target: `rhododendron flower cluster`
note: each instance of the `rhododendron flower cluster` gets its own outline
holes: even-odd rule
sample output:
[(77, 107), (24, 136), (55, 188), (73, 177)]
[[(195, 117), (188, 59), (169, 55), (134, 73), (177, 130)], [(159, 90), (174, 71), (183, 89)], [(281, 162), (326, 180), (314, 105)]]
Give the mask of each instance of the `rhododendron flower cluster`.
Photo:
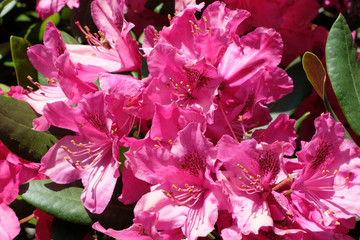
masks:
[[(218, 1), (208, 4), (191, 1), (174, 1), (176, 15), (169, 17), (169, 24), (161, 28), (143, 24), (143, 39), (141, 44), (130, 35), (135, 25), (125, 18), (125, 12), (146, 14), (145, 1), (93, 0), (91, 4), (91, 15), (99, 31), (95, 33), (80, 22), (75, 23), (85, 37), (88, 44), (81, 45), (65, 43), (61, 32), (51, 20), (46, 25), (43, 43), (28, 47), (27, 54), (32, 65), (47, 78), (47, 84), (41, 85), (28, 77), (37, 90), (13, 86), (6, 95), (28, 103), (38, 115), (33, 121), (33, 129), (40, 133), (55, 127), (66, 132), (43, 154), (40, 164), (28, 162), (11, 153), (1, 142), (0, 179), (0, 239), (12, 239), (19, 233), (19, 222), (8, 205), (16, 198), (20, 184), (28, 181), (47, 178), (58, 184), (70, 184), (80, 179), (83, 188), (80, 199), (89, 214), (104, 215), (109, 205), (132, 206), (133, 218), (127, 226), (120, 229), (111, 228), (99, 221), (94, 221), (92, 229), (118, 239), (185, 239), (194, 240), (209, 236), (220, 239), (352, 239), (345, 234), (356, 225), (356, 217), (360, 217), (360, 204), (356, 203), (360, 193), (360, 150), (354, 142), (345, 137), (345, 128), (328, 113), (321, 113), (314, 122), (315, 132), (309, 141), (297, 140), (296, 121), (287, 114), (271, 114), (270, 105), (294, 91), (294, 82), (282, 66), (287, 66), (296, 57), (325, 43), (327, 32), (325, 28), (313, 26), (311, 22), (315, 17), (321, 4), (328, 6), (335, 4), (331, 1), (300, 0), (296, 1)], [(79, 1), (40, 1), (36, 9), (42, 19), (66, 6), (79, 7)], [(37, 239), (47, 239), (53, 217), (37, 209), (34, 216), (38, 219)], [(147, 66), (148, 74), (141, 75)], [(120, 186), (121, 196), (115, 189)]]

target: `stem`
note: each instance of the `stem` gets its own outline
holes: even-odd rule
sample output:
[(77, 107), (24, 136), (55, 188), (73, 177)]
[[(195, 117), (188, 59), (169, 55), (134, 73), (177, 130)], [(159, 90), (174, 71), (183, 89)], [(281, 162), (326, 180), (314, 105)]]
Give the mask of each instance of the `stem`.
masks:
[(34, 218), (34, 214), (32, 214), (24, 218), (19, 221), (20, 223), (21, 224), (22, 224), (29, 221)]

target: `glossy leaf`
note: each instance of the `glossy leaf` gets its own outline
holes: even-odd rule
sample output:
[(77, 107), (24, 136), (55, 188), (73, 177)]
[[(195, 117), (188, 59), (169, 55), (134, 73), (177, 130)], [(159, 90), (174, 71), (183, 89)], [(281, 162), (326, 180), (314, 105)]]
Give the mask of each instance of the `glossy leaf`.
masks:
[(92, 221), (81, 201), (80, 196), (83, 190), (84, 189), (74, 184), (60, 185), (55, 183), (50, 180), (39, 180), (35, 181), (32, 181), (22, 187), (27, 186), (29, 187), (22, 195), (23, 199), (31, 204), (37, 208), (47, 213), (65, 221), (85, 225), (91, 225)]
[(309, 81), (312, 85), (315, 90), (322, 99), (324, 100), (324, 89), (326, 77), (326, 72), (319, 58), (314, 54), (310, 52), (306, 52), (303, 56), (302, 61), (303, 67)]
[(349, 124), (356, 134), (360, 135), (360, 89), (360, 67), (354, 42), (349, 28), (344, 17), (340, 14), (330, 31), (326, 45), (326, 59), (328, 74), (333, 88), (342, 110)]
[(121, 181), (119, 180), (112, 198), (107, 207), (102, 214), (93, 214), (86, 210), (80, 198), (83, 189), (79, 181), (69, 184), (57, 184), (49, 180), (36, 180), (22, 185), (20, 190), (22, 193), (21, 195), (24, 200), (43, 211), (55, 217), (68, 222), (84, 225), (90, 225), (97, 221), (106, 228), (110, 228), (123, 229), (129, 227), (132, 223), (134, 205), (124, 205), (119, 202), (117, 198), (121, 193)]
[(24, 87), (25, 88), (32, 83), (27, 79), (27, 76), (31, 76), (35, 82), (36, 80), (37, 82), (37, 72), (29, 60), (27, 54), (27, 48), (31, 46), (31, 44), (25, 39), (20, 37), (12, 36), (10, 38), (10, 45), (12, 57), (14, 64), (15, 72), (16, 74), (17, 84)]
[(48, 132), (40, 132), (32, 130), (32, 120), (38, 116), (27, 103), (7, 96), (0, 95), (0, 140), (14, 153), (20, 157), (33, 162), (40, 162), (42, 157), (55, 142), (57, 142), (57, 138), (52, 135)]

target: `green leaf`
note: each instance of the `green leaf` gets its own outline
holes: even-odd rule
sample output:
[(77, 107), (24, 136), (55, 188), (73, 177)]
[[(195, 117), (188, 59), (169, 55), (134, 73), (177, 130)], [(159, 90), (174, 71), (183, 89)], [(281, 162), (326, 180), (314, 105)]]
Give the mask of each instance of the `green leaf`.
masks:
[(40, 132), (32, 130), (32, 120), (38, 116), (27, 103), (23, 101), (15, 99), (11, 97), (0, 95), (0, 140), (14, 153), (18, 156), (33, 162), (40, 162), (42, 157), (55, 142), (57, 142), (57, 138), (52, 135), (48, 132)]
[(354, 42), (349, 28), (344, 17), (340, 14), (330, 30), (327, 41), (325, 50), (326, 54), (326, 63), (330, 80), (333, 88), (342, 110), (349, 124), (356, 134), (360, 136), (360, 67)]
[(43, 39), (44, 34), (46, 27), (47, 22), (52, 21), (56, 27), (59, 24), (60, 20), (60, 14), (58, 13), (56, 13), (52, 15), (45, 19), (41, 24), (39, 32), (39, 40), (42, 41)]
[(312, 113), (309, 112), (307, 112), (301, 116), (296, 122), (295, 127), (296, 133), (298, 134), (302, 124), (305, 119)]
[(31, 204), (37, 208), (47, 213), (65, 221), (85, 225), (90, 225), (93, 223), (89, 215), (80, 199), (80, 196), (83, 190), (83, 189), (75, 184), (71, 184), (61, 185), (55, 183), (48, 179), (46, 180), (40, 180), (32, 181), (27, 184), (23, 185), (22, 188), (29, 187), (22, 195), (23, 199)]
[(48, 179), (46, 180), (37, 180), (21, 185), (20, 190), (22, 198), (29, 203), (39, 209), (55, 217), (68, 222), (84, 225), (90, 225), (98, 220), (103, 227), (108, 228), (123, 229), (129, 227), (132, 223), (134, 205), (124, 205), (118, 201), (118, 197), (121, 193), (121, 179), (118, 180), (113, 196), (108, 205), (102, 214), (93, 214), (86, 210), (80, 198), (83, 189), (79, 181), (69, 184), (57, 184)]
[(70, 44), (80, 44), (76, 39), (66, 32), (62, 31), (60, 31), (62, 39), (65, 42), (63, 43)]
[(0, 18), (2, 18), (16, 6), (16, 4), (17, 0), (5, 0), (0, 3)]
[(5, 94), (9, 91), (10, 91), (10, 86), (8, 86), (2, 83), (0, 83), (0, 88), (2, 89)]
[(27, 79), (28, 75), (32, 77), (34, 81), (37, 81), (37, 72), (29, 60), (27, 54), (27, 48), (31, 46), (31, 44), (25, 39), (20, 37), (12, 36), (10, 38), (10, 46), (17, 80), (17, 84), (25, 88), (26, 88), (26, 86), (30, 85), (30, 81)]
[(326, 76), (326, 72), (319, 58), (314, 54), (310, 52), (306, 52), (303, 56), (302, 61), (303, 67), (309, 81), (312, 85), (320, 97), (324, 100), (324, 93)]

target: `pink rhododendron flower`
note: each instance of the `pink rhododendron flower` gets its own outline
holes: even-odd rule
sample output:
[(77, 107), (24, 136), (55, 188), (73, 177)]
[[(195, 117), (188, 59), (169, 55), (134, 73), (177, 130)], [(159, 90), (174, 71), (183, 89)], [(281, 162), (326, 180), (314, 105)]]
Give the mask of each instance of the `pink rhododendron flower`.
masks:
[[(198, 61), (188, 61), (188, 59), (182, 56), (180, 56), (174, 51), (175, 49), (168, 46), (159, 44), (151, 53), (148, 58), (149, 64), (149, 70), (153, 78), (148, 88), (147, 93), (150, 99), (155, 99), (154, 103), (166, 105), (175, 102), (178, 106), (183, 107), (192, 106), (197, 107), (208, 116), (208, 121), (211, 121), (211, 115), (215, 108), (213, 100), (217, 92), (216, 90), (222, 80), (214, 67), (208, 64), (206, 64), (205, 59)], [(164, 64), (163, 59), (167, 59), (166, 64)]]
[(37, 0), (36, 5), (36, 11), (41, 19), (43, 19), (43, 20), (53, 14), (58, 12), (66, 5), (70, 8), (75, 8), (79, 7), (80, 1), (78, 0)]
[(20, 185), (26, 182), (33, 180), (45, 179), (47, 177), (43, 174), (39, 174), (40, 164), (30, 162), (26, 160), (20, 158), (8, 150), (4, 144), (0, 141), (0, 203), (9, 204), (15, 200), (18, 195)]
[(124, 16), (125, 4), (125, 0), (96, 0), (91, 3), (91, 13), (94, 21), (100, 31), (98, 33), (100, 38), (93, 36), (88, 30), (84, 31), (90, 46), (82, 46), (82, 48), (78, 48), (77, 46), (71, 46), (70, 52), (77, 56), (79, 60), (85, 60), (82, 58), (86, 55), (90, 61), (93, 60), (95, 66), (101, 64), (100, 66), (109, 72), (130, 71), (135, 71), (139, 70), (141, 65), (140, 54), (138, 48), (138, 43), (131, 37), (130, 32), (134, 25), (126, 21)]
[(166, 231), (180, 228), (185, 236), (189, 239), (195, 239), (199, 236), (205, 236), (213, 230), (217, 217), (217, 211), (221, 204), (218, 194), (219, 189), (210, 176), (211, 171), (214, 171), (214, 165), (216, 158), (216, 153), (214, 147), (203, 135), (198, 124), (194, 123), (190, 123), (187, 127), (180, 131), (178, 136), (174, 141), (170, 150), (165, 147), (154, 148), (149, 145), (130, 150), (126, 155), (135, 176), (153, 185), (150, 193), (145, 194), (138, 202), (134, 210), (135, 214), (135, 219), (142, 219), (144, 214), (157, 214), (159, 219), (151, 224), (154, 224), (157, 230), (162, 230)]
[(280, 143), (267, 144), (265, 143), (257, 143), (255, 139), (246, 140), (240, 143), (226, 135), (217, 143), (218, 153), (218, 159), (224, 164), (224, 170), (218, 171), (218, 179), (224, 184), (224, 188), (230, 200), (231, 206), (231, 211), (235, 215), (237, 228), (243, 233), (247, 235), (251, 233), (258, 234), (261, 227), (270, 227), (274, 226), (273, 220), (277, 220), (271, 208), (272, 188), (282, 179), (278, 179), (284, 172), (282, 160), (283, 156), (283, 149)]
[(37, 221), (36, 227), (35, 238), (38, 240), (47, 239), (51, 239), (51, 227), (54, 217), (38, 209), (35, 209), (34, 214), (34, 216)]
[(360, 194), (359, 170), (360, 164), (360, 151), (354, 143), (348, 139), (344, 139), (344, 129), (341, 124), (336, 122), (331, 118), (330, 114), (322, 114), (315, 122), (316, 132), (310, 142), (306, 143), (302, 143), (302, 150), (297, 153), (299, 161), (304, 167), (296, 171), (297, 175), (287, 194), (290, 194), (291, 204), (293, 204), (293, 208), (301, 214), (301, 218), (305, 218), (318, 224), (322, 228), (331, 230), (338, 229), (342, 226), (345, 227), (345, 234), (349, 228), (345, 225), (347, 220), (353, 221), (354, 216), (359, 216), (359, 207), (356, 203), (358, 194)]
[(0, 217), (1, 215), (0, 222), (0, 239), (7, 240), (11, 240), (13, 239), (19, 234), (20, 230), (20, 226), (19, 221), (16, 215), (10, 207), (3, 203), (0, 203)]
[(115, 134), (113, 125), (114, 119), (112, 115), (108, 110), (105, 100), (105, 96), (103, 92), (96, 92), (98, 93), (86, 95), (76, 108), (69, 108), (62, 102), (57, 102), (44, 108), (44, 114), (50, 123), (55, 126), (70, 129), (78, 134), (75, 136), (67, 136), (59, 140), (48, 152), (42, 159), (42, 164), (41, 171), (47, 175), (54, 181), (61, 184), (69, 183), (81, 178), (85, 188), (81, 197), (86, 208), (95, 213), (101, 213), (107, 205), (112, 195), (116, 180), (119, 176), (118, 168), (120, 164), (118, 161), (119, 136)]
[(70, 54), (65, 44), (62, 40), (60, 33), (52, 22), (48, 22), (44, 35), (44, 45), (36, 45), (29, 48), (27, 52), (30, 60), (34, 67), (41, 73), (48, 78), (57, 80), (62, 90), (66, 97), (74, 102), (76, 102), (80, 100), (83, 94), (96, 91), (97, 89), (93, 83), (97, 78), (99, 69), (96, 65), (93, 69), (90, 65), (86, 67), (86, 73), (80, 72), (84, 65), (72, 61)]

